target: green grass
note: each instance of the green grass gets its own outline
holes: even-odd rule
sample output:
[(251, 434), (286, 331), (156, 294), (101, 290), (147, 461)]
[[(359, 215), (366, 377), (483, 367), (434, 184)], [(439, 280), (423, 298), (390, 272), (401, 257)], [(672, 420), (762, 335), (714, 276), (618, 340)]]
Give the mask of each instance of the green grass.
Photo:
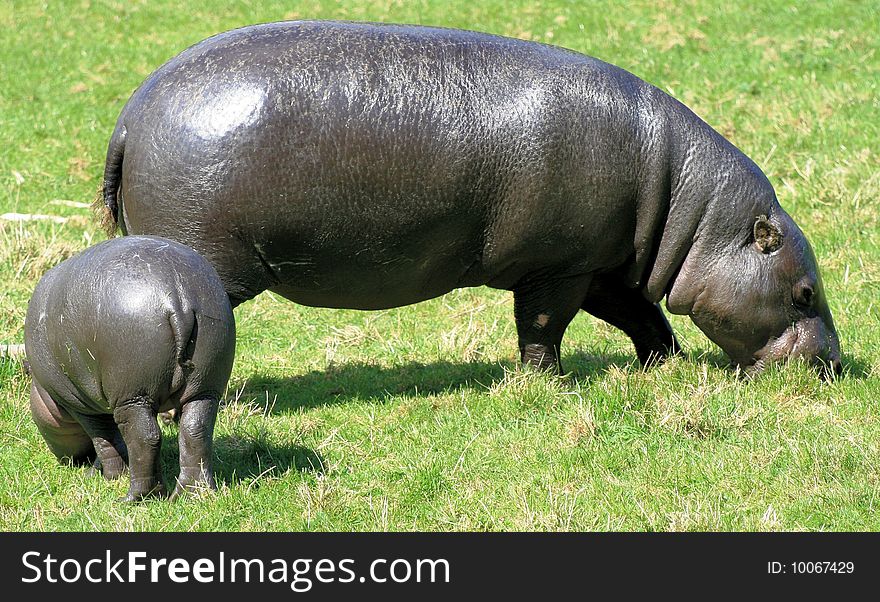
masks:
[[(91, 202), (99, 185), (107, 139), (124, 101), (151, 70), (192, 43), (216, 32), (245, 24), (288, 18), (339, 18), (407, 22), (463, 27), (556, 43), (616, 63), (679, 97), (758, 162), (815, 247), (839, 331), (847, 374), (833, 383), (822, 383), (805, 367), (774, 368), (750, 383), (725, 370), (723, 356), (687, 319), (672, 319), (688, 353), (651, 372), (640, 371), (625, 336), (582, 313), (566, 336), (563, 360), (571, 375), (559, 378), (518, 370), (510, 294), (486, 289), (461, 290), (416, 306), (370, 313), (304, 308), (266, 294), (236, 309), (239, 335), (236, 364), (215, 434), (219, 492), (201, 499), (122, 505), (126, 483), (89, 479), (82, 470), (58, 465), (31, 423), (26, 403), (29, 382), (16, 361), (0, 360), (0, 530), (874, 530), (879, 529), (880, 401), (880, 228), (880, 89), (880, 3), (876, 2), (693, 2), (402, 2), (221, 2), (117, 1), (25, 2), (2, 0), (0, 10), (0, 211), (66, 216), (65, 224), (0, 222), (0, 343), (20, 343), (27, 300), (41, 273), (62, 259), (103, 238), (87, 209), (53, 201)], [(171, 479), (177, 466), (175, 428), (165, 427), (165, 479)]]

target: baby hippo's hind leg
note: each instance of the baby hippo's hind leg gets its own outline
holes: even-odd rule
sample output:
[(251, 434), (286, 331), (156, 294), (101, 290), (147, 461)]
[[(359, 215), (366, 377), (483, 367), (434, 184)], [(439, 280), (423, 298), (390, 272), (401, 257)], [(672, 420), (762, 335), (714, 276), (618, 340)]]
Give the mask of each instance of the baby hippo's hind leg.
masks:
[(219, 403), (217, 397), (204, 397), (187, 402), (181, 407), (179, 428), (180, 474), (171, 497), (174, 499), (185, 492), (209, 489), (216, 490), (212, 467), (212, 454), (213, 434)]
[(669, 355), (679, 353), (681, 348), (671, 328), (660, 307), (644, 298), (639, 290), (627, 287), (617, 279), (607, 276), (597, 276), (593, 281), (581, 308), (594, 316), (624, 331), (633, 341), (639, 361), (645, 367), (663, 362)]
[(106, 414), (90, 415), (74, 413), (76, 419), (91, 439), (92, 444), (96, 452), (96, 457), (91, 470), (91, 474), (101, 474), (106, 479), (110, 480), (118, 478), (124, 473), (128, 462), (127, 448), (120, 432), (112, 417)]
[(160, 452), (162, 436), (157, 420), (157, 407), (149, 398), (140, 397), (119, 404), (115, 409), (113, 416), (125, 441), (129, 455), (130, 485), (129, 490), (123, 501), (133, 502), (142, 500), (148, 497), (162, 497), (167, 493), (161, 479)]
[(62, 462), (66, 461), (78, 466), (89, 464), (96, 456), (95, 448), (91, 439), (82, 426), (72, 415), (54, 401), (36, 382), (32, 382), (30, 394), (30, 408), (33, 420), (52, 453)]

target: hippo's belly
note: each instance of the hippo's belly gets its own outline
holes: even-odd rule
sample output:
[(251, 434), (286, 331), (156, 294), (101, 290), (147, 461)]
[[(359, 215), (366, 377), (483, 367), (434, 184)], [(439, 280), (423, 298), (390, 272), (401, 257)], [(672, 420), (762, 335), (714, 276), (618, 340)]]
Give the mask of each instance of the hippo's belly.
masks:
[(254, 233), (254, 248), (263, 272), (269, 275), (268, 289), (296, 303), (311, 306), (358, 309), (383, 309), (411, 304), (438, 296), (458, 287), (480, 285), (486, 282), (482, 248), (481, 226), (461, 216), (437, 215), (419, 226), (410, 225), (406, 219), (388, 219), (378, 223), (365, 216), (346, 214), (335, 217), (326, 214), (320, 227), (312, 223), (310, 228), (290, 228), (290, 222), (298, 222), (293, 218), (276, 226), (276, 230), (263, 229)]

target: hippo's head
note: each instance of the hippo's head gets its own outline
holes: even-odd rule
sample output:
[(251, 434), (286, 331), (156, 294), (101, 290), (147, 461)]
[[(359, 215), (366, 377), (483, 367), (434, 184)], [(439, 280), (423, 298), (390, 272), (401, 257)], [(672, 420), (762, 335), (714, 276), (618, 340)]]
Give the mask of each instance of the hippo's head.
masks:
[(772, 361), (802, 357), (819, 367), (823, 376), (841, 373), (839, 343), (813, 252), (801, 230), (784, 211), (778, 209), (771, 216), (760, 215), (734, 228), (736, 235), (723, 241), (701, 241), (699, 253), (689, 253), (669, 292), (667, 305), (672, 313), (688, 313), (696, 325), (728, 354), (734, 364), (750, 372), (758, 372)]

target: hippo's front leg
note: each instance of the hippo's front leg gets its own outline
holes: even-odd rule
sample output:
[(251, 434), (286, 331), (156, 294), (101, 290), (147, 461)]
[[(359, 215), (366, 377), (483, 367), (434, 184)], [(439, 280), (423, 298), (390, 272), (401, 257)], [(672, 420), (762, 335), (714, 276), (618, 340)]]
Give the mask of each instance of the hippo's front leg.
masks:
[(212, 467), (212, 450), (213, 434), (219, 403), (217, 397), (208, 397), (189, 401), (183, 405), (180, 414), (179, 430), (180, 472), (176, 486), (171, 496), (173, 500), (188, 490), (193, 491), (208, 489), (216, 490)]
[(128, 449), (130, 477), (130, 488), (123, 501), (134, 502), (149, 497), (166, 495), (166, 490), (161, 479), (160, 464), (161, 432), (157, 422), (157, 413), (154, 403), (149, 399), (141, 397), (121, 403), (115, 408), (113, 416), (118, 425)]
[(560, 346), (565, 330), (579, 309), (592, 277), (586, 276), (567, 278), (556, 278), (541, 276), (522, 281), (514, 290), (514, 309), (522, 361), (525, 365), (562, 372), (560, 360)]
[(593, 280), (582, 306), (585, 311), (621, 330), (629, 336), (634, 344), (639, 361), (644, 366), (660, 363), (669, 355), (679, 353), (681, 349), (661, 308), (644, 298), (641, 291), (627, 287), (620, 281), (610, 276), (598, 276)]

